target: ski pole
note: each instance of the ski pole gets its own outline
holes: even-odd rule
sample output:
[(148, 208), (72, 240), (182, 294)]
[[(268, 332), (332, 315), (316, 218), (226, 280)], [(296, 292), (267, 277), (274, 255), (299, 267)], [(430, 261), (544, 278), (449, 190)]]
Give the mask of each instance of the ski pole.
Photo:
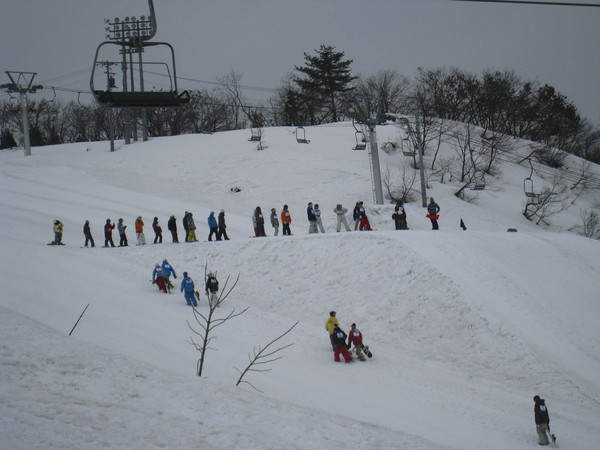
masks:
[(82, 317), (85, 312), (89, 306), (89, 303), (88, 303), (74, 325), (69, 334), (70, 337), (72, 333)]

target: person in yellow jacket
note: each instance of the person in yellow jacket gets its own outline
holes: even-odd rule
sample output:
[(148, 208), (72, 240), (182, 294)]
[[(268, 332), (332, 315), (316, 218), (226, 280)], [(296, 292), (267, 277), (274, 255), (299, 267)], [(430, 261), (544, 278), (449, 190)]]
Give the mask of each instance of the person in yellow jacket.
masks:
[(328, 332), (329, 332), (331, 344), (334, 351), (335, 351), (335, 341), (334, 330), (337, 325), (339, 328), (339, 322), (337, 318), (336, 317), (336, 312), (331, 310), (330, 315), (330, 316), (326, 322), (325, 327)]
[(141, 216), (138, 216), (135, 222), (135, 228), (137, 236), (137, 245), (145, 245), (146, 243), (145, 236), (143, 232), (143, 229), (144, 223)]
[(55, 238), (53, 242), (54, 245), (62, 245), (62, 236), (64, 227), (63, 223), (59, 220), (55, 219), (53, 226), (53, 230), (55, 234)]

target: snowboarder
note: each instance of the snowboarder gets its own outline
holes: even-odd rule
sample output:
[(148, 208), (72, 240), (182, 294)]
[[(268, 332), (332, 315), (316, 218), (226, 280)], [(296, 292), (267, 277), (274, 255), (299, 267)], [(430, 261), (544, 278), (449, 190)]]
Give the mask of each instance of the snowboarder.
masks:
[(352, 360), (352, 358), (348, 351), (346, 344), (347, 335), (338, 325), (334, 325), (333, 337), (335, 347), (334, 348), (334, 359), (336, 362), (340, 362), (340, 354), (343, 356), (346, 363), (350, 363)]
[(370, 223), (366, 214), (366, 210), (363, 206), (363, 201), (359, 202), (359, 206), (358, 215), (360, 223), (359, 224), (359, 229), (360, 231), (365, 230), (371, 230), (371, 228)]
[(209, 232), (208, 241), (212, 241), (212, 237), (214, 233), (217, 242), (221, 240), (220, 236), (218, 232), (218, 225), (217, 220), (214, 215), (214, 211), (211, 211), (207, 219), (208, 224), (209, 228)]
[(115, 228), (115, 224), (111, 223), (111, 219), (107, 219), (105, 224), (104, 229), (105, 242), (104, 247), (109, 247), (109, 243), (111, 247), (115, 247), (112, 237), (112, 232)]
[(548, 433), (554, 442), (556, 437), (550, 433), (549, 426), (550, 419), (549, 418), (548, 410), (545, 404), (545, 400), (540, 398), (537, 394), (533, 398), (535, 404), (534, 409), (536, 428), (537, 433), (539, 441), (539, 445), (549, 445)]
[(135, 222), (135, 227), (137, 238), (137, 245), (145, 245), (146, 243), (145, 236), (143, 232), (143, 229), (144, 223), (141, 216), (138, 216)]
[(126, 246), (128, 246), (128, 243), (126, 235), (126, 230), (127, 226), (123, 224), (123, 220), (121, 217), (118, 222), (117, 227), (120, 236), (120, 240), (119, 247)]
[(222, 209), (219, 214), (218, 217), (218, 231), (217, 238), (219, 239), (223, 238), (225, 240), (229, 240), (228, 236), (226, 232), (225, 213), (226, 212)]
[(193, 280), (189, 277), (187, 272), (183, 273), (184, 278), (181, 283), (180, 291), (184, 293), (184, 297), (188, 305), (191, 306), (197, 307), (196, 294), (194, 285)]
[(264, 228), (264, 218), (262, 214), (260, 206), (257, 206), (252, 217), (255, 234), (255, 237), (264, 237), (266, 236)]
[(274, 229), (274, 236), (278, 236), (279, 228), (279, 220), (276, 213), (276, 209), (272, 207), (271, 211), (270, 220), (271, 224)]
[(209, 304), (210, 306), (217, 305), (218, 297), (218, 292), (219, 284), (217, 278), (212, 272), (208, 272), (207, 279), (205, 287), (205, 293), (208, 297)]
[(353, 343), (354, 345), (354, 349), (360, 361), (366, 361), (366, 358), (362, 351), (363, 347), (362, 337), (362, 333), (358, 330), (354, 322), (351, 326), (351, 330), (348, 337), (348, 344), (347, 348), (350, 349)]
[(357, 202), (353, 210), (354, 228), (355, 231), (359, 229), (358, 228), (360, 220), (360, 206), (361, 202)]
[(165, 276), (165, 272), (163, 268), (157, 262), (153, 271), (152, 279), (152, 283), (157, 285), (159, 289), (163, 291), (164, 293), (168, 293)]
[(317, 227), (317, 219), (314, 211), (312, 202), (309, 202), (307, 208), (307, 216), (309, 223), (309, 234), (317, 233), (318, 232)]
[(287, 204), (283, 206), (283, 209), (281, 213), (281, 220), (283, 227), (283, 235), (291, 235), (291, 231), (290, 226), (292, 219), (291, 220), (291, 215), (288, 209), (288, 205)]
[(88, 248), (88, 243), (91, 243), (91, 247), (95, 247), (94, 239), (93, 238), (91, 234), (91, 228), (90, 230), (89, 220), (86, 220), (84, 225), (83, 227), (83, 231), (85, 238), (85, 242), (84, 246)]
[(337, 221), (336, 230), (338, 232), (340, 232), (341, 227), (342, 223), (347, 231), (351, 231), (346, 219), (346, 214), (348, 211), (348, 209), (343, 207), (342, 208), (342, 204), (337, 204), (335, 209), (333, 210), (337, 217)]
[(174, 278), (177, 279), (177, 274), (176, 276), (175, 270), (166, 259), (164, 259), (161, 266), (164, 269), (166, 282), (168, 289), (170, 290), (174, 287), (170, 280), (170, 276), (173, 275)]
[(408, 229), (407, 225), (406, 216), (406, 212), (402, 201), (398, 201), (395, 207), (395, 211), (392, 216), (395, 223), (395, 230), (404, 230)]
[(329, 316), (329, 317), (326, 322), (325, 327), (329, 334), (332, 347), (332, 348), (335, 352), (335, 342), (333, 332), (334, 334), (334, 327), (339, 326), (339, 322), (336, 316), (336, 311), (330, 311)]
[(439, 205), (435, 202), (433, 197), (431, 197), (430, 202), (427, 207), (428, 214), (425, 216), (430, 219), (432, 224), (432, 230), (439, 230), (438, 222), (440, 209)]
[(171, 233), (172, 237), (172, 242), (174, 243), (178, 243), (179, 241), (178, 242), (177, 228), (176, 219), (174, 215), (171, 215), (169, 220), (168, 223), (168, 229)]
[(64, 228), (63, 224), (60, 220), (56, 219), (55, 219), (53, 224), (53, 228), (54, 234), (55, 235), (54, 240), (51, 244), (52, 245), (63, 245), (62, 240), (62, 236)]
[(159, 224), (158, 219), (158, 217), (154, 217), (153, 223), (152, 225), (154, 233), (155, 233), (154, 244), (158, 243), (162, 243), (162, 228)]
[(321, 212), (318, 204), (316, 204), (314, 205), (314, 209), (313, 211), (316, 218), (316, 223), (321, 233), (325, 233), (325, 231), (322, 222), (321, 216)]

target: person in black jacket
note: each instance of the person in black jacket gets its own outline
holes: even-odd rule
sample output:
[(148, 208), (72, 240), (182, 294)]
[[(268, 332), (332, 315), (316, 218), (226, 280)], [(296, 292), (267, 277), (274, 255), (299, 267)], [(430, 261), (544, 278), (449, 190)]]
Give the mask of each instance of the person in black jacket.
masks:
[(334, 359), (336, 362), (340, 362), (340, 354), (342, 354), (344, 358), (346, 363), (350, 363), (352, 360), (352, 358), (348, 351), (346, 340), (347, 336), (345, 332), (336, 324), (334, 326), (334, 330), (331, 338), (334, 345)]
[(221, 210), (218, 216), (218, 225), (217, 240), (221, 239), (221, 238), (225, 240), (229, 240), (226, 231), (225, 215), (225, 211)]
[(208, 272), (205, 288), (206, 290), (205, 292), (208, 297), (209, 304), (211, 307), (215, 306), (219, 306), (219, 299), (218, 294), (219, 284), (217, 278), (212, 272)]
[(172, 242), (174, 243), (178, 243), (179, 241), (178, 242), (177, 228), (176, 219), (174, 215), (171, 215), (169, 220), (168, 223), (168, 230), (171, 232), (172, 236)]
[[(550, 433), (549, 428), (549, 424), (550, 420), (549, 417), (548, 410), (545, 404), (545, 400), (540, 398), (538, 395), (535, 395), (533, 399), (535, 403), (534, 410), (535, 417), (536, 429), (538, 436), (539, 441), (539, 445), (549, 445), (548, 433)], [(552, 439), (555, 439), (553, 435), (551, 435)]]
[(91, 247), (95, 247), (95, 245), (93, 237), (92, 238), (89, 222), (89, 220), (86, 220), (83, 228), (83, 232), (85, 237), (85, 247), (88, 247), (88, 242), (91, 243)]
[(437, 221), (439, 217), (440, 208), (438, 204), (435, 202), (433, 197), (430, 198), (430, 203), (428, 204), (427, 209), (428, 213), (426, 217), (427, 217), (431, 220), (432, 226), (432, 230), (439, 230), (438, 222)]

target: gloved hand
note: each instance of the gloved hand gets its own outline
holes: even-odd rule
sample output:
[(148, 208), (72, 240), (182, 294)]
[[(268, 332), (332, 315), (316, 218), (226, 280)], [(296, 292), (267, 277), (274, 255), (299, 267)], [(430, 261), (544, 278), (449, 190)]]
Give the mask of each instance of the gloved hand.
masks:
[(156, 284), (155, 279), (154, 281), (153, 279), (152, 284)]
[(177, 277), (174, 273), (174, 278), (177, 279)]
[(349, 351), (351, 347), (351, 346), (349, 343), (346, 347)]
[(209, 296), (207, 295), (209, 295), (208, 291), (205, 291), (205, 295)]

